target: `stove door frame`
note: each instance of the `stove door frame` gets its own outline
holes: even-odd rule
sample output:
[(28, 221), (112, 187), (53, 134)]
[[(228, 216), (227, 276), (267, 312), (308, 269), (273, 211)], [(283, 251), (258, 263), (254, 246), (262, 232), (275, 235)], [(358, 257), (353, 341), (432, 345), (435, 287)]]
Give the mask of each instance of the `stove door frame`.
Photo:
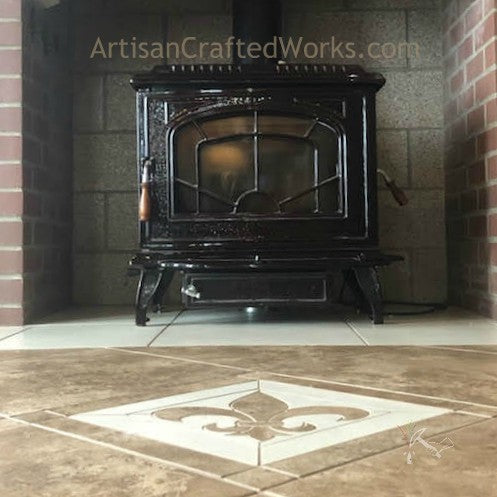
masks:
[[(152, 177), (152, 221), (140, 225), (140, 239), (142, 248), (157, 250), (200, 250), (219, 246), (227, 249), (252, 248), (258, 251), (343, 248), (374, 247), (377, 243), (375, 90), (369, 87), (344, 85), (336, 87), (311, 87), (299, 86), (283, 89), (261, 88), (225, 89), (214, 92), (183, 90), (166, 91), (160, 88), (138, 92), (138, 169), (140, 177), (143, 161), (151, 157), (156, 163)], [(170, 158), (165, 134), (171, 133), (171, 125), (177, 125), (188, 112), (198, 112), (200, 108), (207, 112), (216, 112), (228, 105), (237, 105), (244, 109), (282, 109), (291, 107), (330, 123), (339, 123), (345, 135), (345, 161), (343, 165), (346, 184), (347, 216), (343, 218), (299, 217), (295, 219), (277, 217), (260, 219), (245, 217), (233, 219), (204, 219), (200, 218), (176, 219), (171, 216), (169, 205)], [(336, 110), (325, 103), (342, 101), (343, 114), (338, 122)], [(173, 108), (175, 117), (171, 118)]]

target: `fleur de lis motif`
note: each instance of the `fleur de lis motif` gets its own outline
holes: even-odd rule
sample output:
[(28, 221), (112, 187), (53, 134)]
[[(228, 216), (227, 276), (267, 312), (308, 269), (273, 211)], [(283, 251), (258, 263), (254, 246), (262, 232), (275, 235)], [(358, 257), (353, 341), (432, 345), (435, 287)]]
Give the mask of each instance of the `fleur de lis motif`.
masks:
[(310, 423), (304, 422), (294, 427), (286, 427), (284, 423), (288, 419), (300, 416), (321, 415), (336, 415), (340, 421), (365, 418), (370, 412), (357, 408), (338, 406), (310, 406), (290, 409), (286, 403), (270, 395), (264, 393), (259, 390), (235, 400), (229, 404), (229, 409), (223, 408), (201, 407), (179, 407), (162, 409), (153, 414), (159, 418), (171, 421), (180, 421), (186, 417), (202, 415), (218, 416), (226, 418), (237, 418), (233, 425), (223, 428), (216, 423), (211, 423), (204, 426), (206, 430), (234, 435), (245, 435), (260, 441), (267, 441), (279, 435), (286, 435), (313, 431), (317, 427)]

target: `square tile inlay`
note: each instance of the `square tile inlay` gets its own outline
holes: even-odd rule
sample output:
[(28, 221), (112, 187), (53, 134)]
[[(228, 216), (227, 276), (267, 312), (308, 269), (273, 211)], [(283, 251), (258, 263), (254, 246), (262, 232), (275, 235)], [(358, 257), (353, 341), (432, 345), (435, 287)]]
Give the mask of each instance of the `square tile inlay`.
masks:
[(205, 453), (253, 465), (266, 464), (355, 439), (393, 428), (450, 412), (446, 409), (285, 383), (262, 380), (242, 383), (130, 404), (74, 415), (73, 419)]

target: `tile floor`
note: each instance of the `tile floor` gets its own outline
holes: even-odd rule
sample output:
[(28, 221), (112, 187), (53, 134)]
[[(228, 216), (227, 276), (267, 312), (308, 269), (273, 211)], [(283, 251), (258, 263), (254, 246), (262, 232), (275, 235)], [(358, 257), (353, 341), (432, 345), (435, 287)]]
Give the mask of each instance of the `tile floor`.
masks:
[(369, 347), (355, 346), (178, 347), (0, 351), (0, 496), (5, 497), (77, 497), (90, 495), (100, 497), (343, 497), (412, 497), (497, 496), (496, 454), (497, 424), (497, 346), (420, 347), (410, 346)]
[(384, 326), (372, 326), (365, 317), (313, 310), (248, 312), (244, 310), (176, 311), (153, 316), (147, 328), (134, 327), (132, 309), (118, 308), (77, 309), (61, 312), (33, 326), (0, 329), (0, 496), (93, 497), (356, 497), (497, 496), (497, 323), (459, 309), (414, 317), (389, 317)]
[(37, 324), (19, 328), (0, 328), (0, 350), (28, 349), (32, 350), (78, 348), (126, 347), (217, 346), (326, 345), (330, 346), (349, 345), (411, 345), (434, 346), (497, 345), (497, 322), (485, 318), (457, 308), (419, 316), (387, 316), (385, 325), (379, 326), (372, 325), (367, 317), (354, 315), (344, 310), (329, 311), (314, 309), (284, 310), (258, 310), (251, 312), (241, 309), (179, 310), (151, 315), (151, 320), (146, 327), (135, 327), (132, 309), (123, 307), (103, 307), (99, 308), (75, 308), (52, 315)]

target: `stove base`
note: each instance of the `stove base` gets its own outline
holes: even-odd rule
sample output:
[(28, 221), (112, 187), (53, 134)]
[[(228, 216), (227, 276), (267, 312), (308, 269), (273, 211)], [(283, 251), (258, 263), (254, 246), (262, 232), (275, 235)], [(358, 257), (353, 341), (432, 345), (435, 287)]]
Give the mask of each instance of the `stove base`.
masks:
[(345, 280), (355, 297), (358, 309), (368, 313), (375, 324), (383, 324), (383, 307), (381, 289), (377, 268), (401, 259), (401, 257), (382, 254), (378, 251), (362, 252), (343, 251), (332, 254), (321, 254), (310, 257), (278, 258), (262, 258), (258, 256), (232, 257), (211, 257), (192, 254), (188, 257), (176, 258), (170, 254), (143, 252), (130, 261), (129, 273), (140, 275), (136, 298), (136, 325), (146, 326), (148, 308), (158, 310), (176, 271), (183, 272), (182, 292), (184, 304), (187, 308), (217, 306), (252, 307), (266, 305), (324, 305), (334, 302), (330, 289), (337, 274), (343, 273)]

